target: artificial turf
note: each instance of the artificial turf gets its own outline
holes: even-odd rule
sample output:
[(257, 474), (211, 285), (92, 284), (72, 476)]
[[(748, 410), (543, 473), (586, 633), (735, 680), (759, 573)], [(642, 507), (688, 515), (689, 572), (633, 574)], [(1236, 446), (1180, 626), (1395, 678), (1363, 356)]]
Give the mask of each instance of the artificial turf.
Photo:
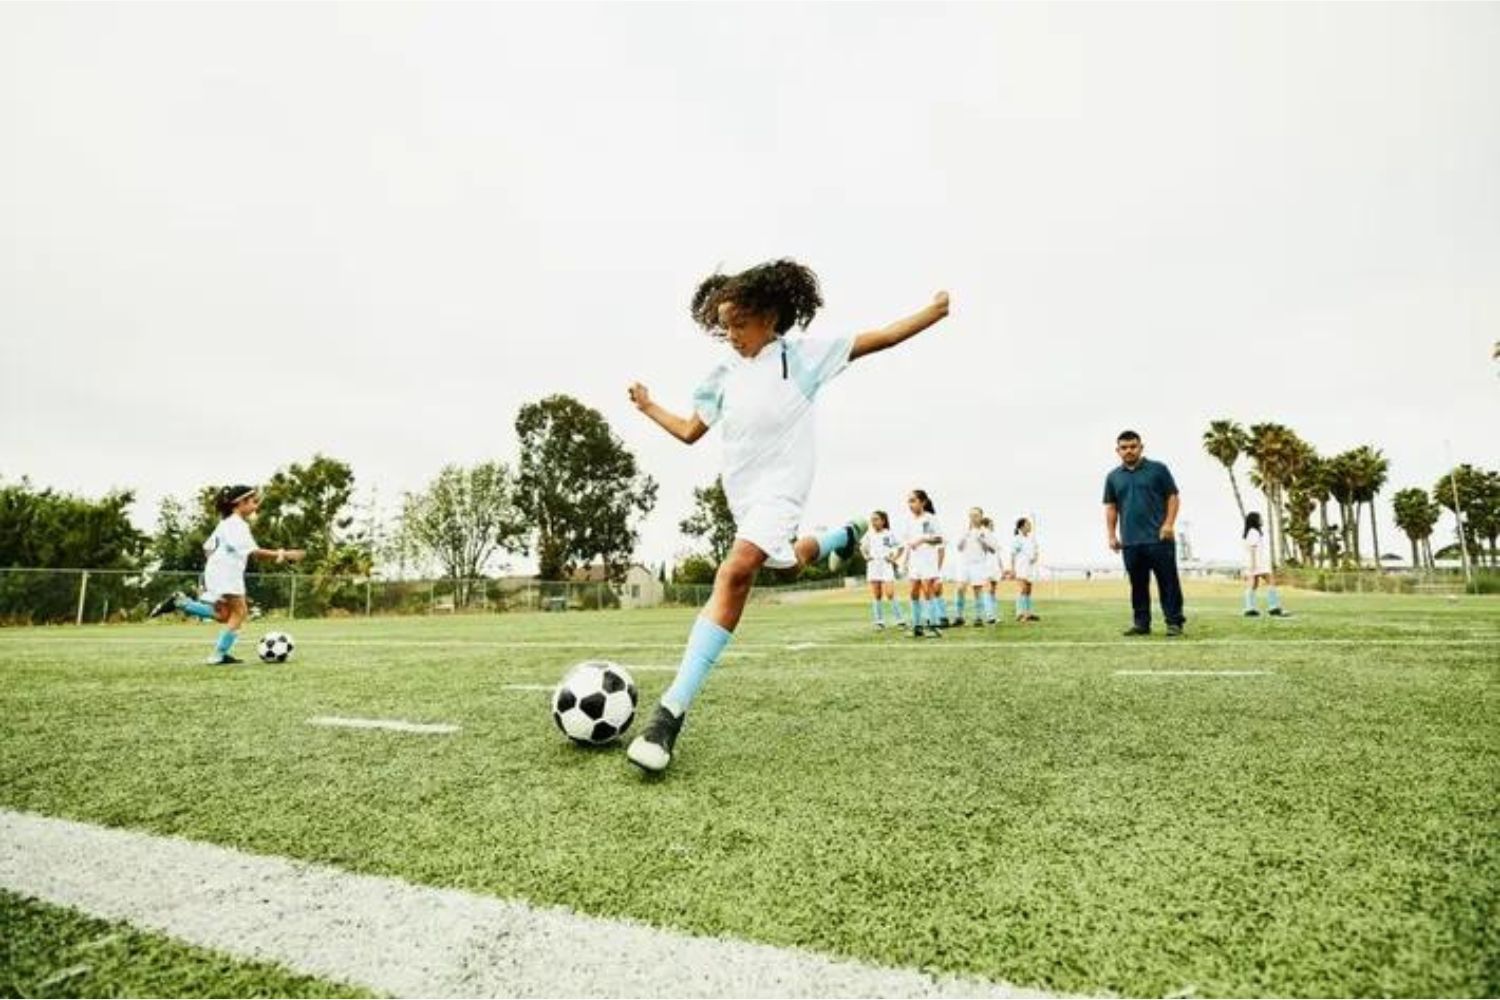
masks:
[[(293, 622), (298, 658), (288, 666), (202, 667), (212, 631), (182, 624), (0, 631), (0, 806), (215, 843), (663, 926), (1076, 993), (1247, 995), (1496, 995), (1500, 982), (1500, 600), (1302, 595), (1293, 621), (1240, 619), (1232, 593), (1196, 595), (1187, 639), (1120, 639), (1120, 599), (1040, 600), (1042, 624), (958, 631), (927, 642), (870, 630), (864, 606), (837, 597), (754, 607), (691, 714), (670, 773), (646, 781), (616, 751), (577, 750), (550, 725), (546, 692), (506, 687), (553, 683), (574, 660), (603, 656), (631, 665), (647, 699), (664, 689), (693, 612), (682, 610)], [(330, 714), (459, 724), (451, 737), (322, 729), (305, 720)], [(1241, 676), (1122, 675), (1120, 670), (1249, 671)], [(247, 980), (218, 982), (227, 996)], [(3, 962), (0, 983), (20, 975)]]
[(0, 997), (105, 997), (128, 996), (195, 997), (357, 997), (370, 995), (324, 980), (292, 973), (273, 964), (238, 960), (114, 922), (91, 918), (66, 908), (44, 904), (0, 890)]

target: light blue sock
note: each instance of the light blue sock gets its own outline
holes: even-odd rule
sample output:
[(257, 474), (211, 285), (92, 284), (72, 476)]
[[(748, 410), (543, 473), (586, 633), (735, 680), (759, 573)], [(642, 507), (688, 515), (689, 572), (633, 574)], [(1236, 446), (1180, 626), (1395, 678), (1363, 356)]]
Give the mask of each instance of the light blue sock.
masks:
[(1255, 592), (1253, 588), (1246, 588), (1244, 592), (1244, 611), (1251, 611), (1256, 609)]
[(961, 619), (965, 616), (966, 598), (965, 593), (961, 590), (958, 594), (956, 600), (956, 617)]
[(818, 537), (818, 559), (823, 559), (836, 549), (841, 548), (848, 542), (848, 531), (846, 526), (841, 525), (836, 528), (828, 530)]
[(732, 637), (732, 633), (700, 615), (695, 621), (674, 681), (660, 701), (677, 716), (683, 715), (690, 706), (709, 673)]
[(237, 632), (226, 628), (222, 630), (218, 638), (215, 649), (217, 655), (221, 658), (228, 656), (238, 637)]
[(925, 604), (921, 599), (915, 598), (910, 598), (909, 603), (910, 607), (911, 621), (914, 627), (920, 627), (924, 624)]
[(877, 624), (883, 624), (881, 602), (877, 599), (871, 602), (873, 621)]
[(979, 598), (980, 604), (980, 615), (981, 619), (986, 620), (993, 618), (992, 605), (992, 596), (986, 591), (982, 591)]
[(903, 623), (905, 620), (902, 608), (902, 602), (898, 599), (893, 598), (887, 600), (892, 610), (892, 615), (898, 623)]
[(950, 617), (949, 612), (949, 604), (946, 596), (940, 596), (936, 600), (937, 608), (940, 615), (940, 619), (945, 619)]
[(1268, 587), (1267, 592), (1267, 601), (1268, 609), (1273, 610), (1279, 610), (1281, 606), (1277, 589), (1273, 587)]
[(1031, 594), (1023, 595), (1024, 606), (1023, 610), (1029, 615), (1033, 610), (1033, 597)]
[(196, 618), (211, 620), (214, 616), (213, 606), (205, 602), (191, 599), (186, 599), (177, 605), (179, 611)]
[(940, 623), (940, 598), (929, 598), (926, 603), (928, 620), (929, 627), (937, 627)]

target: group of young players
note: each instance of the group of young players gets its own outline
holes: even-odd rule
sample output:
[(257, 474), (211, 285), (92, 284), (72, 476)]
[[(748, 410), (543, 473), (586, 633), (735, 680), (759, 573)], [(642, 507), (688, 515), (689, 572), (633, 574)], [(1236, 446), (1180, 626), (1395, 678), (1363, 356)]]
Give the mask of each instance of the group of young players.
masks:
[[(874, 510), (860, 543), (871, 593), (874, 628), (884, 631), (889, 615), (891, 623), (917, 637), (940, 637), (941, 629), (965, 625), (970, 600), (973, 627), (999, 623), (998, 586), (1002, 580), (1016, 580), (1019, 590), (1015, 602), (1015, 621), (1024, 623), (1041, 621), (1032, 604), (1032, 589), (1037, 576), (1039, 553), (1030, 518), (1018, 518), (1009, 542), (997, 536), (992, 519), (979, 507), (970, 508), (966, 530), (954, 540), (946, 536), (938, 520), (934, 503), (924, 489), (914, 489), (906, 499), (910, 517), (903, 535), (898, 537), (885, 510)], [(909, 580), (910, 626), (895, 589), (898, 576)], [(951, 605), (947, 587), (953, 587)]]

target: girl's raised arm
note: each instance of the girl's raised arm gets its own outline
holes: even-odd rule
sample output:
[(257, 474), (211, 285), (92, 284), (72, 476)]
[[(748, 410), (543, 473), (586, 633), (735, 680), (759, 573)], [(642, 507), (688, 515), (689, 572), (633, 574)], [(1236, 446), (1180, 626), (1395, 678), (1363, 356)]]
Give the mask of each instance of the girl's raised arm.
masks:
[(675, 438), (691, 445), (703, 436), (709, 428), (695, 413), (689, 417), (683, 417), (673, 414), (651, 400), (647, 388), (638, 382), (629, 387), (629, 397), (636, 407)]
[(948, 315), (949, 311), (949, 294), (945, 291), (936, 293), (931, 304), (918, 312), (879, 329), (860, 334), (855, 337), (849, 357), (851, 361), (892, 347), (923, 331)]

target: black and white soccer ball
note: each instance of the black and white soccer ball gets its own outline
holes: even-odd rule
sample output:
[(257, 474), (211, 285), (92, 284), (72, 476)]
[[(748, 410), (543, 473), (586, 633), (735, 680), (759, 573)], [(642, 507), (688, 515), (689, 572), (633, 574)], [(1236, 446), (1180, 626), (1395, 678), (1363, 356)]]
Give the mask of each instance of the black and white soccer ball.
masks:
[(291, 657), (295, 647), (293, 639), (289, 634), (281, 632), (270, 632), (260, 639), (257, 648), (258, 656), (263, 662), (272, 663), (285, 663)]
[(574, 742), (585, 745), (602, 745), (613, 741), (629, 727), (634, 717), (638, 696), (636, 684), (627, 670), (619, 665), (608, 661), (597, 660), (583, 662), (573, 666), (554, 691), (552, 699), (552, 715), (559, 729)]

